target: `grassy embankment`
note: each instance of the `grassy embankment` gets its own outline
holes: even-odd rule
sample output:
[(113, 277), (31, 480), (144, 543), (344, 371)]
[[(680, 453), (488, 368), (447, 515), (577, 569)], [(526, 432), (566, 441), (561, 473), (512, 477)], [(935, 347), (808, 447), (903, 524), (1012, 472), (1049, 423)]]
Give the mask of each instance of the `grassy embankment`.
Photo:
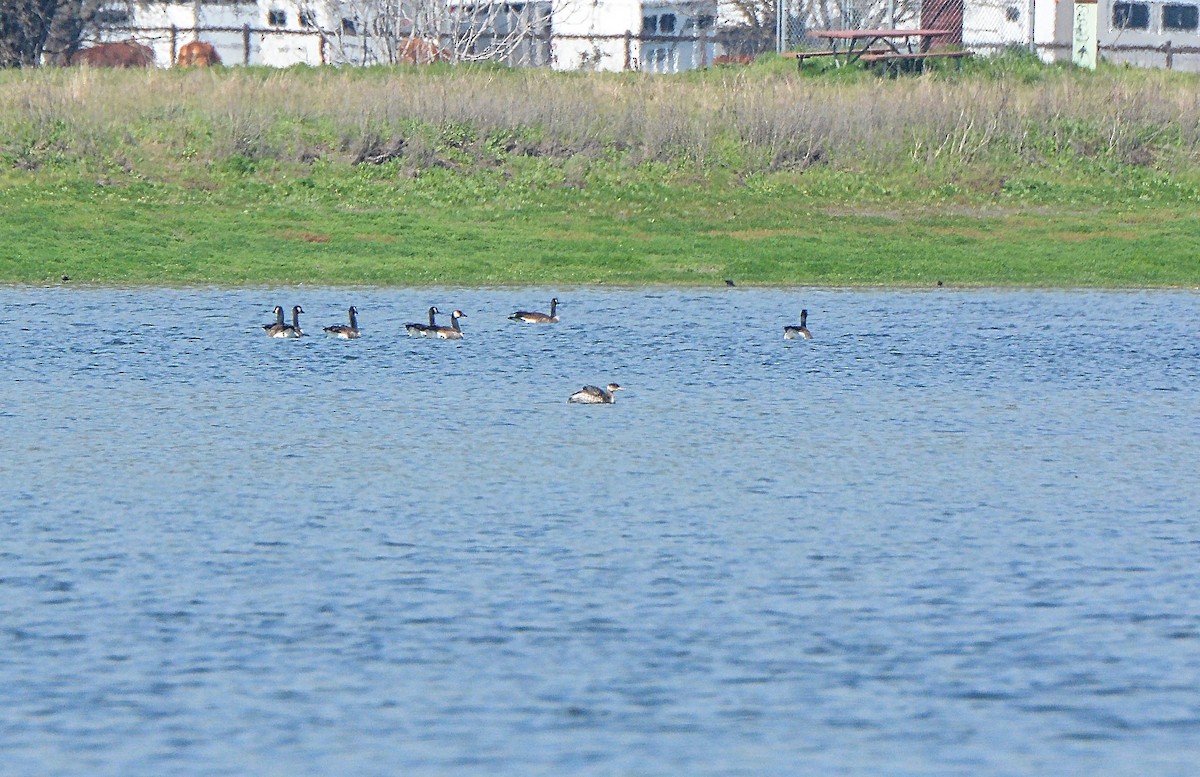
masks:
[(531, 284), (650, 283), (720, 284), (728, 276), (743, 284), (1135, 286), (1200, 286), (1200, 78), (1191, 75), (1109, 68), (1092, 74), (1016, 59), (972, 63), (962, 71), (886, 80), (850, 70), (798, 75), (790, 61), (667, 77), (452, 68), (378, 70), (0, 71), (0, 282), (41, 283), (60, 277), (107, 283)]

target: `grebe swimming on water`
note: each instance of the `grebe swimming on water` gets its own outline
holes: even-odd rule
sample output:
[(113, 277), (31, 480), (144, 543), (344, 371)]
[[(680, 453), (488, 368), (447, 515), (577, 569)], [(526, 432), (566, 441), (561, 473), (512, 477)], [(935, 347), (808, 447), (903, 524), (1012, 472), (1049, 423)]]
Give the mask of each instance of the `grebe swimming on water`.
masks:
[(609, 383), (605, 389), (589, 385), (574, 393), (568, 399), (568, 403), (595, 404), (613, 404), (615, 400), (615, 392), (621, 389), (621, 385), (614, 383)]

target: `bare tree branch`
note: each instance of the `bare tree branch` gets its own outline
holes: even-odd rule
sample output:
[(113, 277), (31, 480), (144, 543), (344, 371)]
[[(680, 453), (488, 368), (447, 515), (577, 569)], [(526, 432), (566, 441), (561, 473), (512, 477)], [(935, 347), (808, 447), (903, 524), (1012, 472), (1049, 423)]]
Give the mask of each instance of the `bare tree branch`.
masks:
[(443, 0), (348, 0), (339, 4), (340, 14), (350, 22), (327, 32), (337, 60), (359, 64), (415, 62), (422, 65), (431, 59), (454, 61), (511, 61), (525, 47), (534, 46), (538, 35), (547, 36), (549, 27), (549, 3), (494, 0), (478, 0), (472, 3), (450, 3)]
[(85, 31), (92, 23), (105, 0), (0, 0), (0, 67), (34, 67), (46, 62), (63, 64), (78, 47)]
[[(805, 31), (812, 29), (858, 29), (903, 26), (919, 20), (921, 0), (783, 0), (784, 47), (793, 46), (803, 38)], [(780, 6), (779, 0), (724, 0), (726, 16), (717, 38), (732, 54), (753, 54), (774, 49), (777, 33), (777, 19)]]

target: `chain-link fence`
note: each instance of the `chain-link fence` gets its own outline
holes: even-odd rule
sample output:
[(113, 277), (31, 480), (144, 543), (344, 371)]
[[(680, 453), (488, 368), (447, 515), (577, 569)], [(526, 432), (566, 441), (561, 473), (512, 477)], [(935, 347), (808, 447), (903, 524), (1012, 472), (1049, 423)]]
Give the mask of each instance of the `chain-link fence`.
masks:
[(989, 50), (1031, 46), (1033, 42), (1033, 0), (977, 0), (967, 3), (962, 0), (776, 0), (777, 50), (782, 51), (819, 45), (808, 33), (821, 30), (888, 29), (944, 29), (949, 33), (938, 40), (937, 46), (959, 46)]
[(331, 63), (331, 49), (328, 39), (318, 31), (298, 31), (257, 28), (246, 25), (239, 27), (210, 26), (184, 29), (173, 27), (138, 27), (126, 25), (107, 25), (94, 37), (94, 42), (131, 40), (150, 48), (154, 56), (154, 64), (160, 67), (168, 67), (174, 64), (182, 45), (193, 40), (202, 40), (213, 45), (222, 63), (228, 65), (270, 64), (284, 66), (295, 64), (321, 65)]
[[(493, 35), (477, 35), (470, 48), (456, 49), (456, 41), (447, 35), (436, 41), (416, 40), (424, 49), (411, 45), (392, 58), (395, 63), (426, 64), (436, 61), (468, 61), (484, 58), (514, 67), (561, 67), (567, 69), (671, 73), (702, 68), (723, 60), (712, 28), (678, 34), (560, 35), (531, 31), (517, 40), (506, 40), (504, 46), (492, 46)], [(366, 49), (360, 41), (339, 39), (316, 31), (296, 31), (249, 27), (138, 27), (109, 25), (88, 44), (131, 40), (151, 49), (155, 66), (168, 67), (175, 63), (182, 45), (193, 40), (202, 40), (213, 45), (222, 64), (285, 67), (300, 64), (311, 66), (373, 64), (387, 61), (379, 50)], [(481, 57), (475, 52), (501, 52)]]
[[(589, 25), (575, 33), (550, 23), (549, 16), (519, 30), (520, 34), (483, 27), (464, 46), (460, 39), (438, 34), (425, 42), (442, 58), (450, 61), (493, 60), (517, 67), (554, 67), (562, 69), (634, 70), (665, 73), (701, 68), (724, 61), (746, 61), (773, 46), (777, 51), (822, 49), (827, 45), (810, 34), (817, 31), (865, 29), (935, 29), (948, 31), (934, 40), (934, 48), (961, 48), (983, 55), (1011, 49), (1034, 51), (1046, 61), (1071, 60), (1073, 3), (1048, 0), (765, 0), (775, 15), (756, 31), (723, 24), (707, 0), (689, 9), (681, 4), (643, 13), (640, 29), (627, 30), (624, 20), (608, 33)], [(410, 56), (411, 43), (401, 38), (395, 52), (357, 34), (344, 18), (332, 31), (254, 26), (195, 25), (186, 27), (115, 24), (102, 25), (99, 40), (136, 39), (150, 46), (160, 67), (173, 64), (179, 45), (201, 38), (215, 45), (225, 64), (259, 64), (275, 66), (425, 61), (430, 59)], [(1100, 58), (1110, 62), (1200, 71), (1200, 0), (1146, 1), (1098, 0), (1098, 49)]]
[[(949, 33), (938, 38), (935, 47), (960, 47), (983, 55), (1016, 49), (1031, 51), (1047, 61), (1070, 61), (1072, 48), (1073, 3), (1065, 0), (776, 0), (776, 50), (781, 51), (823, 47), (809, 32), (820, 30), (882, 29), (944, 29)], [(1101, 61), (1200, 72), (1200, 0), (1098, 0), (1097, 48)]]

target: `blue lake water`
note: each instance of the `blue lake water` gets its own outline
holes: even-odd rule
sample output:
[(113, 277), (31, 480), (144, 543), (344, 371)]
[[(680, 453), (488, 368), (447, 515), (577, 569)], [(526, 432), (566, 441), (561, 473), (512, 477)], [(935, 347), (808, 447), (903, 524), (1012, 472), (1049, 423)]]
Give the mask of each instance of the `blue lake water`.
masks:
[[(1200, 758), (1200, 294), (1190, 292), (484, 289), (0, 289), (0, 775), (922, 775), (1195, 775)], [(462, 343), (406, 338), (402, 329), (432, 305), (466, 311)], [(273, 305), (304, 305), (307, 339), (280, 342), (263, 336)], [(612, 407), (567, 405), (575, 388), (614, 381), (625, 387)], [(544, 310), (557, 295), (563, 324), (541, 328), (505, 320), (514, 309)], [(319, 335), (356, 304), (364, 337), (348, 343)], [(807, 307), (812, 342), (781, 339)]]

